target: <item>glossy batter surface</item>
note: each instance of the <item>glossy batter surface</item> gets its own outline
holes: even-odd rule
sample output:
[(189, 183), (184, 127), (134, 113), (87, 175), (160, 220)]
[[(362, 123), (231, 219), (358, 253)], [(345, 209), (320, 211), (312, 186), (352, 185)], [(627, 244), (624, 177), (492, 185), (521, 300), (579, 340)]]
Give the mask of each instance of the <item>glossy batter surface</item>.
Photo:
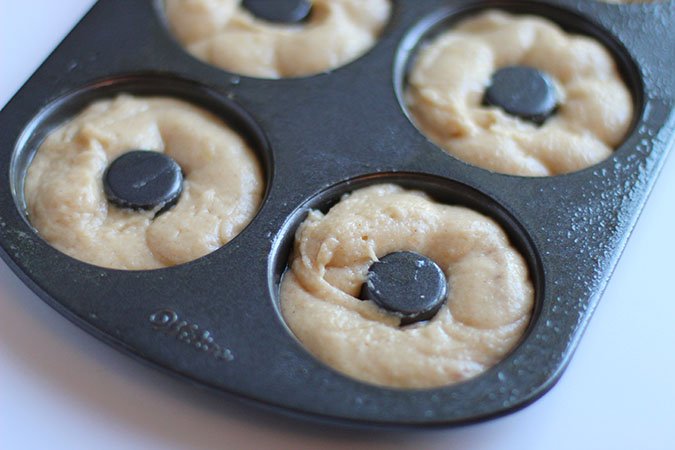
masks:
[[(516, 175), (543, 176), (573, 172), (593, 165), (609, 157), (625, 137), (633, 117), (632, 98), (610, 54), (600, 43), (589, 37), (566, 33), (551, 21), (535, 16), (516, 16), (500, 11), (491, 10), (465, 20), (425, 45), (419, 52), (409, 77), (406, 99), (413, 120), (423, 133), (447, 152), (466, 162), (492, 171)], [(526, 65), (546, 72), (553, 78), (559, 103), (558, 111), (541, 126), (513, 117), (499, 108), (482, 105), (483, 96), (493, 73), (500, 68), (513, 65)]]
[[(214, 251), (237, 235), (252, 219), (262, 199), (264, 183), (257, 159), (244, 140), (211, 113), (182, 101), (169, 98), (142, 98), (122, 95), (114, 99), (95, 102), (67, 123), (50, 133), (38, 150), (28, 172), (24, 187), (29, 219), (42, 237), (56, 248), (75, 258), (99, 266), (131, 270), (161, 268), (187, 262)], [(108, 203), (103, 190), (102, 176), (110, 162), (123, 153), (137, 149), (164, 152), (178, 162), (184, 173), (183, 193), (174, 208), (155, 217), (156, 211), (136, 211), (119, 208)]]
[[(294, 251), (281, 284), (280, 299), (283, 316), (292, 331), (311, 353), (328, 365), (354, 378), (374, 384), (408, 388), (429, 388), (458, 382), (477, 375), (496, 363), (515, 346), (529, 322), (534, 300), (534, 291), (524, 259), (510, 244), (503, 230), (491, 219), (466, 208), (436, 203), (419, 191), (409, 191), (395, 185), (381, 184), (358, 190), (345, 197), (325, 215), (318, 211), (312, 211), (296, 232)], [(377, 259), (395, 251), (413, 251), (429, 257), (441, 267), (449, 281), (449, 294), (446, 303), (432, 320), (400, 327), (400, 318), (379, 308), (375, 303), (357, 298), (369, 267)]]

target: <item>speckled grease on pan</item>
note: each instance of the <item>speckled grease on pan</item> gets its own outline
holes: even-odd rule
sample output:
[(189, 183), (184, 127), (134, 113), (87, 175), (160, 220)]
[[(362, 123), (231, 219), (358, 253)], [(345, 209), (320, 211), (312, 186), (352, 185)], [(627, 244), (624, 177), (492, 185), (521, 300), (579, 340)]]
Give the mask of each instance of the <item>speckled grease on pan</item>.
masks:
[(670, 0), (600, 0), (609, 3), (655, 3), (663, 1), (672, 1)]

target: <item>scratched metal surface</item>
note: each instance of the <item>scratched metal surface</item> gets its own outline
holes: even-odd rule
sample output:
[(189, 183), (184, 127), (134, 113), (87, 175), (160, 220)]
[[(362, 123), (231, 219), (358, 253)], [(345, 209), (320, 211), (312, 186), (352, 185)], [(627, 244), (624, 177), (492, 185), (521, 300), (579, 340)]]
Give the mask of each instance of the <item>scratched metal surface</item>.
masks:
[[(45, 301), (97, 337), (144, 360), (197, 383), (303, 415), (364, 424), (433, 425), (463, 423), (503, 414), (530, 403), (552, 386), (567, 364), (660, 168), (673, 138), (673, 53), (655, 51), (658, 42), (673, 42), (672, 24), (675, 13), (671, 2), (637, 6), (617, 6), (588, 1), (515, 2), (432, 0), (396, 3), (391, 22), (377, 46), (357, 61), (329, 74), (290, 80), (264, 80), (235, 76), (201, 63), (184, 53), (167, 33), (156, 4), (126, 0), (101, 0), (0, 113), (0, 157), (5, 168), (0, 179), (0, 242), (5, 260)], [(326, 207), (352, 188), (385, 180), (425, 189), (438, 198), (479, 208), (500, 220), (527, 257), (537, 289), (537, 311), (525, 340), (512, 354), (486, 374), (459, 385), (424, 391), (407, 391), (379, 388), (347, 379), (312, 359), (292, 337), (278, 314), (276, 292), (294, 229), (309, 207)], [(123, 92), (177, 95), (211, 108), (247, 134), (258, 150), (268, 178), (268, 193), (259, 214), (244, 232), (221, 249), (192, 263), (155, 271), (129, 272), (104, 269), (81, 263), (54, 250), (37, 236), (22, 215), (21, 183), (29, 157), (49, 129), (76, 112), (90, 100)], [(559, 177), (530, 179), (493, 174), (450, 158), (419, 134), (405, 116), (397, 97), (408, 56), (431, 25), (495, 4), (519, 11), (545, 14), (572, 28), (596, 35), (615, 50), (635, 91), (639, 116), (632, 133), (611, 159), (584, 171)]]

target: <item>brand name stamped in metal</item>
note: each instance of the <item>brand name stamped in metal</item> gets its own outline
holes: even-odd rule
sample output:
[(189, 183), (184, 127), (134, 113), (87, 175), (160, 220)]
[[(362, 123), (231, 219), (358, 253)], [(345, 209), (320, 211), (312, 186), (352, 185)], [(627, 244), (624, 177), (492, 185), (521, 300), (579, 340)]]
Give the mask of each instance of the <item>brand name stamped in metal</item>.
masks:
[(221, 361), (229, 362), (234, 359), (234, 354), (228, 349), (217, 344), (209, 331), (203, 330), (196, 324), (181, 320), (176, 312), (168, 308), (164, 308), (153, 313), (149, 316), (149, 320), (155, 330), (163, 333), (189, 345), (201, 352), (208, 354)]

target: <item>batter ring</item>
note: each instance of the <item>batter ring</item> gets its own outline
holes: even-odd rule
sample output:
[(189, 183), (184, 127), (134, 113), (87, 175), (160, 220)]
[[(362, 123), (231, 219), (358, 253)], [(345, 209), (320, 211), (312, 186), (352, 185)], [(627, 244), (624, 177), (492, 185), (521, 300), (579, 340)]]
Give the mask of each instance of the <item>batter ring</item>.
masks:
[[(405, 98), (413, 120), (423, 133), (447, 152), (466, 162), (492, 171), (521, 176), (549, 176), (576, 171), (593, 165), (609, 157), (624, 138), (632, 122), (633, 106), (631, 95), (625, 85), (609, 52), (595, 40), (585, 36), (568, 34), (551, 21), (535, 16), (516, 16), (501, 11), (491, 10), (462, 21), (450, 30), (433, 39), (420, 50), (410, 74)], [(514, 65), (524, 65), (544, 71), (553, 79), (558, 99), (558, 111), (541, 126), (511, 116), (497, 107), (485, 106), (481, 100), (496, 69)]]
[(195, 57), (226, 70), (240, 74), (263, 78), (299, 77), (324, 72), (343, 65), (357, 58), (373, 46), (389, 17), (391, 8), (389, 0), (312, 0), (312, 12), (306, 24), (275, 24), (258, 19), (239, 4), (241, 0), (165, 0), (166, 14), (171, 29), (177, 38)]
[[(455, 383), (480, 374), (500, 360), (516, 345), (529, 322), (534, 300), (534, 291), (524, 259), (509, 243), (504, 231), (492, 220), (467, 208), (436, 203), (423, 193), (387, 183), (357, 190), (345, 197), (326, 214), (313, 210), (296, 232), (294, 251), (280, 287), (280, 299), (282, 314), (291, 330), (313, 355), (328, 365), (354, 378), (374, 384), (406, 388), (429, 388)], [(448, 277), (450, 289), (447, 301), (430, 321), (400, 327), (400, 318), (379, 308), (374, 302), (359, 300), (359, 292), (372, 262), (391, 252), (410, 251), (424, 255), (437, 263)]]
[[(143, 98), (121, 95), (114, 99), (95, 102), (74, 118), (49, 134), (38, 150), (28, 170), (24, 188), (29, 219), (42, 237), (56, 248), (73, 257), (95, 265), (118, 269), (134, 270), (159, 268), (184, 263), (210, 253), (229, 241), (247, 225), (257, 211), (263, 195), (264, 183), (257, 159), (244, 140), (211, 113), (180, 100), (160, 97)], [(183, 191), (177, 205), (155, 218), (156, 211), (138, 211), (114, 207), (107, 201), (102, 182), (103, 174), (110, 162), (122, 154), (135, 149), (163, 152), (178, 162), (184, 174)]]

